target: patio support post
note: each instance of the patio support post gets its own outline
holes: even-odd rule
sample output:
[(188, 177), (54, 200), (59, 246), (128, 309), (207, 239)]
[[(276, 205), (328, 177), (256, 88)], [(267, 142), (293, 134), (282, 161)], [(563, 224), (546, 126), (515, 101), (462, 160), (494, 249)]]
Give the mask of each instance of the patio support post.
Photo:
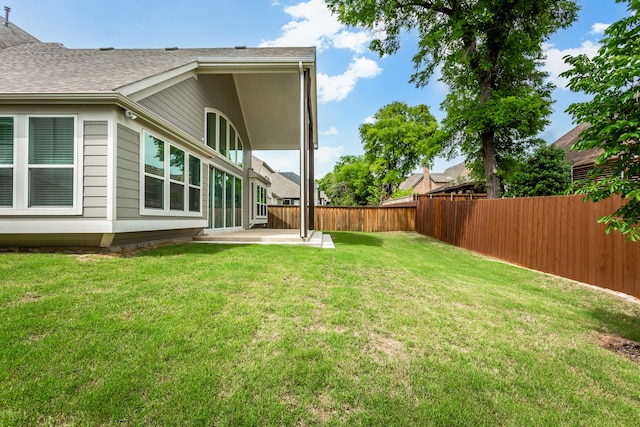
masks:
[(308, 181), (309, 188), (308, 192), (309, 196), (308, 225), (308, 230), (315, 230), (315, 222), (314, 218), (315, 214), (315, 202), (316, 198), (315, 181), (314, 158), (314, 151), (313, 128), (314, 124), (312, 120), (311, 109), (311, 99), (310, 94), (311, 90), (310, 69), (305, 69), (305, 93), (306, 97), (305, 108), (307, 120), (306, 132), (307, 138), (308, 160), (308, 168), (309, 172)]
[(301, 178), (300, 187), (300, 237), (304, 240), (307, 236), (306, 211), (307, 201), (306, 192), (307, 172), (307, 156), (306, 137), (305, 114), (306, 107), (305, 100), (305, 82), (304, 71), (302, 61), (299, 61), (299, 68), (300, 112), (300, 118), (300, 174)]

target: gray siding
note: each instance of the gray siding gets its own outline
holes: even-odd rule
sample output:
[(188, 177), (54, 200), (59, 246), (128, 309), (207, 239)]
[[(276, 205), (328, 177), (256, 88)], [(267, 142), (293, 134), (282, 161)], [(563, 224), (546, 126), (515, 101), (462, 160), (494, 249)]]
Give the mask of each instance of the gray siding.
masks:
[(139, 146), (140, 142), (140, 134), (119, 124), (117, 128), (117, 192), (116, 219), (136, 219), (140, 218), (139, 212), (140, 184), (139, 182), (140, 164)]
[(250, 143), (244, 123), (244, 119), (235, 87), (235, 83), (232, 75), (201, 75), (197, 79), (191, 78), (140, 101), (140, 103), (200, 141), (203, 141), (205, 128), (205, 108), (214, 108), (224, 113), (233, 123), (245, 144), (250, 147)]
[(84, 138), (84, 156), (83, 160), (84, 164), (83, 171), (84, 176), (83, 189), (83, 217), (88, 218), (106, 218), (107, 214), (107, 170), (108, 148), (108, 121), (85, 121), (83, 130)]

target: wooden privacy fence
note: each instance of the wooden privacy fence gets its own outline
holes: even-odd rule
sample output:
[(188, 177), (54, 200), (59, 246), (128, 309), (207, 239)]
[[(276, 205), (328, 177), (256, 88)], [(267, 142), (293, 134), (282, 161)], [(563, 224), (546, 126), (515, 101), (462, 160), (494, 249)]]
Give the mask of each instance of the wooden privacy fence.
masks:
[(597, 203), (583, 202), (581, 196), (557, 196), (550, 197), (462, 201), (430, 200), (422, 199), (418, 201), (416, 212), (416, 231), (451, 244), (526, 267), (618, 291), (640, 298), (640, 243), (627, 242), (619, 232), (604, 234), (605, 225), (597, 223), (597, 219), (616, 210), (621, 204), (621, 200), (613, 198)]
[[(316, 206), (314, 215), (315, 229), (325, 231), (353, 231), (374, 232), (397, 231), (415, 231), (416, 206), (388, 207), (348, 207)], [(277, 229), (296, 229), (300, 227), (300, 213), (299, 206), (268, 206), (268, 228)]]

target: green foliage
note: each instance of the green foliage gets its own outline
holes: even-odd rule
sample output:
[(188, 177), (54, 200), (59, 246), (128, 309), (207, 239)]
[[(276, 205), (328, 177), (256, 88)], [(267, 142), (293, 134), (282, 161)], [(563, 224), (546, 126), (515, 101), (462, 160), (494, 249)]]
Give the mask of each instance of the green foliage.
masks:
[(436, 137), (437, 133), (437, 123), (426, 105), (419, 105), (411, 107), (404, 103), (396, 101), (381, 108), (374, 116), (375, 121), (371, 123), (365, 123), (360, 126), (360, 135), (364, 145), (364, 160), (369, 163), (374, 179), (375, 185), (380, 191), (380, 201), (388, 199), (395, 191), (400, 183), (419, 165), (429, 163), (439, 153), (441, 148)]
[(565, 194), (571, 183), (571, 164), (566, 160), (564, 151), (552, 145), (538, 147), (532, 155), (523, 157), (514, 168), (507, 181), (507, 190), (504, 196), (511, 197), (545, 196)]
[(319, 180), (320, 189), (325, 192), (334, 206), (351, 206), (366, 205), (369, 199), (373, 194), (374, 180), (369, 165), (362, 156), (347, 155), (341, 157), (334, 167), (333, 172), (329, 173)]
[(616, 194), (624, 199), (624, 206), (600, 220), (607, 224), (607, 231), (617, 230), (633, 241), (640, 240), (640, 56), (640, 1), (632, 0), (629, 4), (630, 15), (611, 25), (606, 31), (598, 53), (592, 60), (584, 55), (565, 58), (573, 67), (562, 75), (571, 79), (569, 85), (571, 90), (593, 95), (592, 101), (572, 104), (568, 109), (577, 123), (590, 123), (590, 127), (582, 132), (573, 149), (578, 150), (603, 149), (602, 153), (597, 159), (588, 179), (577, 187), (577, 193), (584, 194), (586, 199), (599, 201)]
[(327, 4), (343, 23), (364, 27), (381, 36), (372, 42), (370, 48), (381, 55), (394, 54), (399, 48), (403, 30), (417, 31), (419, 39), (417, 52), (413, 58), (415, 71), (410, 80), (420, 87), (425, 86), (436, 67), (441, 65), (442, 75), (441, 79), (451, 90), (442, 105), (448, 115), (443, 122), (442, 143), (449, 153), (460, 152), (466, 156), (468, 165), (481, 160), (489, 197), (498, 197), (501, 189), (500, 177), (504, 159), (519, 155), (535, 143), (534, 137), (549, 123), (546, 118), (551, 112), (551, 85), (544, 82), (545, 73), (541, 72), (538, 66), (543, 57), (542, 44), (557, 29), (568, 27), (575, 19), (578, 8), (575, 0), (476, 0), (472, 1), (352, 0), (327, 0)]

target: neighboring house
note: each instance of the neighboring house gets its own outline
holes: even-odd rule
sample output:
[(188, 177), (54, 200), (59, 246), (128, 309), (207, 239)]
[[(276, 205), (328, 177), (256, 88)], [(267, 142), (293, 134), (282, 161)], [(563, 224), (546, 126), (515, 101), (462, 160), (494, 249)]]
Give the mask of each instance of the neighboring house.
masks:
[[(300, 205), (300, 175), (293, 172), (278, 172), (274, 170), (264, 161), (252, 155), (252, 169), (258, 174), (262, 175), (270, 184), (267, 190), (267, 203), (270, 205)], [(314, 201), (315, 205), (329, 205), (328, 199), (317, 183), (314, 183)]]
[(577, 126), (554, 142), (555, 146), (561, 149), (565, 152), (566, 158), (572, 165), (572, 182), (586, 178), (589, 171), (593, 169), (595, 160), (603, 152), (602, 149), (593, 149), (585, 151), (577, 151), (571, 150), (571, 146), (576, 143), (581, 132), (589, 127), (589, 124), (584, 123)]
[(450, 167), (441, 173), (432, 173), (428, 168), (424, 168), (422, 173), (415, 173), (409, 177), (399, 185), (399, 190), (412, 190), (412, 194), (426, 194), (446, 185), (453, 183), (468, 182), (470, 170), (466, 168), (464, 162)]
[[(0, 17), (0, 246), (53, 246), (116, 247), (177, 239), (188, 239), (207, 230), (245, 229), (264, 219), (264, 194), (256, 190), (268, 182), (250, 169), (252, 150), (301, 150), (305, 159), (313, 160), (313, 150), (317, 148), (316, 48), (109, 49), (68, 49), (57, 43), (43, 43)], [(300, 230), (301, 238), (309, 234), (303, 209)], [(304, 182), (314, 181), (311, 175), (303, 165)], [(306, 191), (299, 186), (298, 198), (307, 199)]]

